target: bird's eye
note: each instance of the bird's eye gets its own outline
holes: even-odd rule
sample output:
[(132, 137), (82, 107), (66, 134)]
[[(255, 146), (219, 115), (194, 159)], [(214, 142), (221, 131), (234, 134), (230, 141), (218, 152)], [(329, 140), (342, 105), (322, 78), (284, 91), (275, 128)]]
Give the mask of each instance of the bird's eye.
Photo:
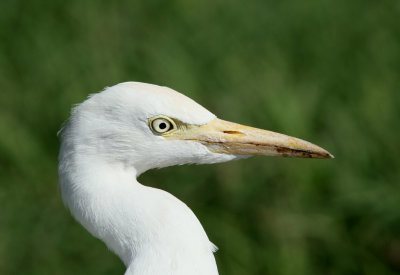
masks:
[(162, 134), (167, 132), (173, 129), (174, 127), (173, 123), (168, 119), (166, 118), (161, 117), (153, 119), (150, 123), (150, 126), (153, 131), (159, 134)]

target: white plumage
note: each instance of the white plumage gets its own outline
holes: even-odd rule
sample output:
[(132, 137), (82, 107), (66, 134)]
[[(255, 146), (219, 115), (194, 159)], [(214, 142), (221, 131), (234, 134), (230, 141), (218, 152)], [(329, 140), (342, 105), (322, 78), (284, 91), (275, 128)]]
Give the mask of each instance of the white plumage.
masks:
[(332, 157), (328, 152), (305, 141), (270, 132), (223, 121), (218, 119), (210, 112), (192, 100), (169, 88), (134, 82), (128, 82), (116, 85), (92, 96), (74, 109), (68, 122), (62, 130), (62, 141), (59, 159), (59, 178), (63, 199), (72, 214), (91, 234), (105, 242), (107, 246), (119, 256), (127, 267), (126, 274), (144, 275), (149, 274), (203, 274), (218, 274), (213, 252), (216, 248), (209, 240), (200, 223), (191, 210), (182, 202), (167, 192), (140, 184), (136, 179), (142, 173), (150, 169), (189, 163), (212, 163), (228, 161), (248, 155), (256, 154), (307, 157)]

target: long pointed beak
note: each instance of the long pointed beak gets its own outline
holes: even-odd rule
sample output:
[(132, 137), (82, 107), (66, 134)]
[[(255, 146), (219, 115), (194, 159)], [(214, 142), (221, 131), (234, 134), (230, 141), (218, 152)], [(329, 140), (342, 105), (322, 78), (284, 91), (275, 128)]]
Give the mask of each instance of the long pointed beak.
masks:
[(210, 151), (217, 153), (235, 154), (244, 155), (256, 155), (277, 156), (288, 157), (311, 158), (334, 158), (334, 156), (324, 149), (304, 140), (269, 131), (242, 125), (226, 121), (215, 118), (209, 123), (205, 125), (190, 127), (180, 138), (186, 140), (191, 140), (199, 142), (208, 147)]

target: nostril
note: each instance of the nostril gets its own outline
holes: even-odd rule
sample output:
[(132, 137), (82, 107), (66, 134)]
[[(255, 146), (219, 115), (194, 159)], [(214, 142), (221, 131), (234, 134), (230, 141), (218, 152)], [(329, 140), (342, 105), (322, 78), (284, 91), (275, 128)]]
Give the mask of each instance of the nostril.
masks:
[(234, 134), (243, 135), (245, 134), (239, 131), (223, 131), (223, 133), (228, 134)]

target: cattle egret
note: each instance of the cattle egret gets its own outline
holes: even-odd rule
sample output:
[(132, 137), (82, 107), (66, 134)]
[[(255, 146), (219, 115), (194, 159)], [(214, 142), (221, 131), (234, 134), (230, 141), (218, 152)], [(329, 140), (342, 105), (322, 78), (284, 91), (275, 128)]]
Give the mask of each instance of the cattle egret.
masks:
[(114, 252), (118, 255), (127, 267), (126, 274), (145, 275), (163, 274), (180, 275), (200, 275), (218, 274), (217, 268), (213, 254), (216, 248), (210, 241), (200, 223), (193, 213), (184, 203), (165, 191), (145, 186), (136, 181), (139, 175), (150, 169), (182, 164), (196, 163), (200, 164), (223, 162), (254, 155), (312, 158), (333, 158), (331, 154), (323, 149), (306, 141), (269, 131), (253, 128), (222, 120), (189, 98), (169, 88), (137, 82), (126, 82), (106, 89), (89, 97), (86, 101), (74, 108), (70, 118), (61, 131), (61, 147), (59, 157), (59, 179), (63, 200), (73, 215), (91, 234), (100, 239)]

